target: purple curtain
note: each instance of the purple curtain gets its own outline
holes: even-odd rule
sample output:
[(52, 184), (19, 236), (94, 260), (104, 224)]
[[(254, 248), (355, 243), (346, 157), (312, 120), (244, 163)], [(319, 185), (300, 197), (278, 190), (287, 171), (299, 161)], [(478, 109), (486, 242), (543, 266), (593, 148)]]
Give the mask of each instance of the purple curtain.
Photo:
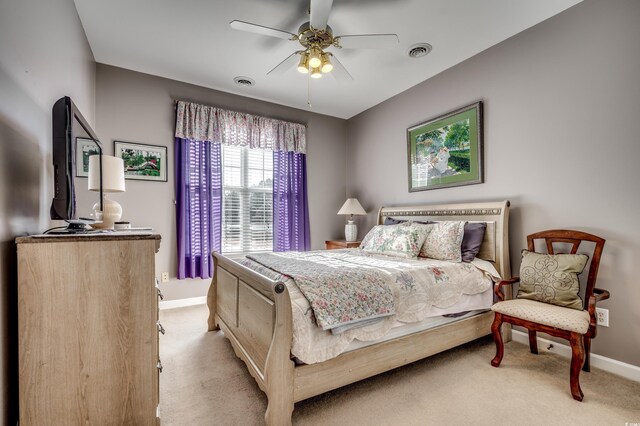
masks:
[(221, 243), (222, 199), (221, 147), (219, 142), (198, 141), (176, 138), (175, 145), (176, 205), (178, 256), (178, 278), (211, 278), (213, 273), (212, 251), (220, 251)]
[(274, 151), (273, 162), (273, 248), (274, 252), (287, 251), (306, 251), (310, 249), (309, 217), (308, 212), (306, 168), (306, 155), (289, 151)]

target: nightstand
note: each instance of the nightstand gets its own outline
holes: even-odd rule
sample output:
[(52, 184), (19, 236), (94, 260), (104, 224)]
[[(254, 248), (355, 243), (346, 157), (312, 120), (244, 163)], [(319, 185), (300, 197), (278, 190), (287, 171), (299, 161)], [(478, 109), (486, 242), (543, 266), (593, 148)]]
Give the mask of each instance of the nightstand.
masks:
[(361, 241), (347, 242), (344, 240), (328, 240), (326, 241), (325, 242), (325, 247), (327, 250), (336, 249), (352, 248), (356, 248), (360, 246)]

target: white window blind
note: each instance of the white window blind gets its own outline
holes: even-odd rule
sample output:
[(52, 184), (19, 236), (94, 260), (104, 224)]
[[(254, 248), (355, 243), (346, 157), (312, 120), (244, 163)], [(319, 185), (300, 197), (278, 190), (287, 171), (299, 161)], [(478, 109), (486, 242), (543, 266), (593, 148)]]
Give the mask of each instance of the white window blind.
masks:
[(263, 251), (270, 251), (273, 247), (273, 221), (272, 217), (273, 189), (273, 151), (262, 149), (252, 149), (240, 146), (222, 145), (223, 188), (222, 253), (233, 253)]

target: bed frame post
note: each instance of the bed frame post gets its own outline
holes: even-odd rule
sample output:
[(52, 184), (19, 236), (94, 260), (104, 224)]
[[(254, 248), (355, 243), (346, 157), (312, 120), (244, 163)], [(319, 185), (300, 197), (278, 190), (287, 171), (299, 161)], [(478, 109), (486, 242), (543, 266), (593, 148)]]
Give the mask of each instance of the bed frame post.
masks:
[(214, 261), (213, 270), (213, 275), (210, 287), (209, 288), (207, 296), (207, 304), (209, 309), (208, 326), (208, 331), (220, 330), (215, 318), (216, 317), (217, 297), (217, 279), (218, 261), (214, 253), (212, 253), (213, 263)]
[(264, 378), (268, 403), (265, 419), (268, 426), (280, 426), (291, 425), (291, 418), (294, 407), (294, 363), (291, 359), (292, 333), (292, 316), (290, 296), (286, 287), (283, 283), (279, 282), (274, 287), (274, 298), (276, 309), (276, 321), (272, 340), (266, 361)]

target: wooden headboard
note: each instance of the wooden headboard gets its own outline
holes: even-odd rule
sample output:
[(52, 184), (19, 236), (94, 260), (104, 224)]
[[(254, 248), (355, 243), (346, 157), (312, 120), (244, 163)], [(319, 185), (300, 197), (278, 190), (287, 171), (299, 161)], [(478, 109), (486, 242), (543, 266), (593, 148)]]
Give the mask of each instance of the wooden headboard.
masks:
[(453, 204), (441, 204), (410, 206), (383, 207), (379, 210), (377, 223), (382, 224), (387, 217), (395, 219), (421, 221), (439, 221), (458, 220), (472, 222), (487, 222), (487, 227), (478, 257), (492, 263), (503, 279), (507, 279), (511, 277), (509, 253), (509, 208), (511, 203), (507, 200), (494, 202), (469, 203)]

